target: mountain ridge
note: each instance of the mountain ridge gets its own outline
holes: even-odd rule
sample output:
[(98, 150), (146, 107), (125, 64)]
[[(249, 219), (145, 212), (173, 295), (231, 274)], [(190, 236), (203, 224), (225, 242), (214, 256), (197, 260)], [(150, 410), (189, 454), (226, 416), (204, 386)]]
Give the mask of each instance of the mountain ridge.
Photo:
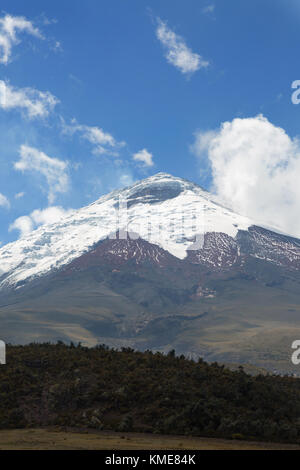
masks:
[[(246, 230), (255, 223), (250, 219), (240, 215), (221, 205), (217, 198), (196, 184), (164, 173), (158, 173), (127, 188), (112, 192), (103, 196), (93, 203), (75, 211), (54, 224), (44, 225), (27, 235), (14, 242), (0, 248), (0, 288), (11, 286), (19, 287), (25, 281), (58, 269), (92, 249), (95, 244), (121, 230), (138, 233), (140, 237), (160, 247), (181, 259), (186, 258), (194, 239), (199, 233), (220, 232), (235, 238), (239, 230)], [(149, 220), (152, 224), (150, 235), (148, 231)], [(123, 213), (126, 213), (127, 220), (122, 221)], [(183, 227), (180, 217), (185, 219)], [(202, 226), (198, 223), (202, 217)]]

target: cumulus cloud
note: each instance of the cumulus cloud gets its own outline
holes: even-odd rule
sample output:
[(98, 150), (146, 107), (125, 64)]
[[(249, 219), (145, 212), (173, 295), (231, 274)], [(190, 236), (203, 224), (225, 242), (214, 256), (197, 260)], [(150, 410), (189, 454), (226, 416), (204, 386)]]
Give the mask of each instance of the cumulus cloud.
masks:
[(29, 118), (43, 118), (48, 116), (50, 112), (52, 112), (56, 105), (58, 104), (59, 100), (49, 92), (42, 92), (32, 88), (20, 88), (18, 89), (13, 87), (7, 82), (0, 80), (0, 108), (6, 110), (19, 109), (25, 112)]
[(159, 17), (157, 20), (158, 25), (156, 31), (156, 36), (165, 48), (167, 61), (176, 67), (184, 74), (191, 74), (202, 68), (206, 68), (209, 64), (209, 62), (205, 60), (198, 54), (193, 52), (186, 44), (183, 38), (172, 31)]
[(32, 22), (23, 17), (17, 16), (13, 16), (6, 14), (4, 17), (0, 18), (0, 63), (4, 64), (8, 64), (10, 60), (12, 52), (12, 47), (20, 43), (20, 34), (25, 33), (36, 37), (40, 39), (44, 39), (43, 36), (37, 27), (34, 26)]
[(56, 158), (50, 157), (41, 151), (26, 145), (22, 145), (19, 152), (20, 157), (19, 161), (15, 162), (14, 165), (15, 170), (23, 172), (33, 172), (38, 173), (45, 177), (49, 188), (48, 195), (48, 200), (51, 205), (54, 201), (57, 193), (63, 193), (67, 191), (69, 187), (69, 179), (67, 171), (68, 169), (68, 162), (60, 160)]
[(214, 191), (221, 197), (224, 202), (243, 214), (251, 217), (258, 222), (277, 227), (289, 234), (300, 237), (300, 220), (299, 216), (300, 198), (300, 187), (299, 183), (300, 167), (300, 139), (292, 138), (281, 128), (274, 125), (261, 115), (251, 118), (237, 118), (230, 122), (224, 122), (218, 130), (206, 132), (197, 131), (193, 150), (198, 156), (202, 165), (207, 156), (210, 164)]
[(153, 155), (145, 149), (143, 149), (138, 152), (132, 155), (133, 160), (140, 162), (142, 162), (144, 166), (148, 167), (152, 167), (154, 164), (153, 159)]
[(8, 208), (10, 207), (10, 203), (7, 197), (0, 193), (0, 207)]
[(25, 192), (18, 192), (20, 193), (16, 193), (14, 197), (16, 198), (14, 199), (18, 199), (16, 200), (23, 198), (25, 194)]
[(72, 213), (74, 209), (68, 209), (66, 210), (59, 206), (53, 206), (42, 210), (37, 210), (33, 211), (30, 215), (26, 216), (22, 216), (16, 219), (9, 227), (9, 231), (18, 230), (21, 237), (27, 235), (32, 231), (38, 227), (42, 225), (55, 223)]
[(123, 142), (117, 142), (113, 136), (109, 133), (103, 131), (100, 127), (83, 125), (78, 124), (76, 120), (72, 118), (71, 124), (67, 125), (62, 118), (61, 120), (63, 133), (72, 135), (78, 132), (81, 138), (89, 142), (93, 147), (93, 153), (97, 155), (108, 154), (117, 156), (118, 154), (117, 150), (126, 144)]
[(28, 216), (24, 216), (17, 218), (9, 227), (9, 232), (14, 231), (12, 230), (17, 230), (19, 231), (21, 236), (25, 236), (33, 230), (33, 224), (30, 217)]

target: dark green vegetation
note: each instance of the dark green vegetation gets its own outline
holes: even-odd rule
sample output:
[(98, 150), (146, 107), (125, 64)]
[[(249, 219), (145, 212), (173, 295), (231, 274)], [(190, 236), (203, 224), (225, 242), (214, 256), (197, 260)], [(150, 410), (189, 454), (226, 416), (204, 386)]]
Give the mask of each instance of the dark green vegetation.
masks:
[(7, 365), (0, 367), (0, 425), (1, 429), (56, 425), (127, 432), (142, 432), (241, 439), (250, 439), (300, 443), (300, 380), (292, 377), (266, 376), (249, 376), (241, 369), (233, 372), (215, 363), (210, 365), (200, 360), (196, 362), (178, 356), (172, 351), (165, 355), (148, 351), (143, 353), (127, 349), (120, 351), (112, 350), (104, 346), (89, 348), (59, 343), (55, 345), (47, 344), (32, 344), (25, 346), (8, 346)]

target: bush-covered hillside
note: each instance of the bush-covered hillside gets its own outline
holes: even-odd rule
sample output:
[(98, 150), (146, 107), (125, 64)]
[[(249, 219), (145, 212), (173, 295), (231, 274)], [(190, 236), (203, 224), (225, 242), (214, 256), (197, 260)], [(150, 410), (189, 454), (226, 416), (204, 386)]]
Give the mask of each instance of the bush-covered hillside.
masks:
[(149, 352), (136, 352), (130, 349), (112, 350), (104, 346), (99, 346), (92, 349), (60, 343), (55, 345), (47, 344), (32, 344), (25, 346), (7, 346), (7, 364), (0, 367), (0, 425), (1, 429), (53, 425), (95, 429), (223, 437), (250, 438), (266, 440), (300, 442), (300, 380), (292, 377), (266, 376), (249, 376), (241, 369), (235, 373), (216, 364), (209, 365), (201, 360), (195, 362), (182, 357), (176, 357), (173, 350), (167, 355)]

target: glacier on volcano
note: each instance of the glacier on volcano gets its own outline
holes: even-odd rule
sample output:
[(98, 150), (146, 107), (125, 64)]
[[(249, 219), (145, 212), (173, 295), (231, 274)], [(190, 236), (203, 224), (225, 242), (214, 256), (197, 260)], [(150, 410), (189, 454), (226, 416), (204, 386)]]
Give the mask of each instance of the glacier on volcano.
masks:
[(203, 240), (204, 233), (222, 233), (234, 238), (240, 230), (247, 230), (256, 223), (226, 207), (217, 197), (191, 182), (165, 173), (159, 173), (124, 189), (114, 191), (86, 207), (76, 210), (56, 223), (42, 226), (12, 243), (7, 244), (0, 249), (0, 288), (14, 286), (61, 268), (88, 251), (98, 242), (114, 235), (118, 232), (138, 234), (141, 238), (164, 249), (179, 259), (186, 259), (189, 249), (194, 249), (197, 236)]

